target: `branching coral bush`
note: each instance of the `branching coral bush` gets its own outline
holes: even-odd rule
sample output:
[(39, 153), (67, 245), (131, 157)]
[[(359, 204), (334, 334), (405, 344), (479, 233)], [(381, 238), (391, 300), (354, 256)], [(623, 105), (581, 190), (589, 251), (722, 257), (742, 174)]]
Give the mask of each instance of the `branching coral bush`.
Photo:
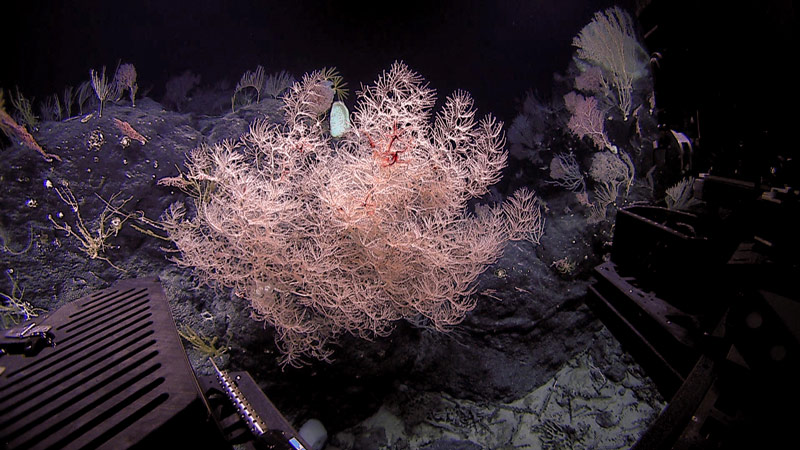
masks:
[(585, 180), (574, 154), (570, 153), (560, 153), (553, 156), (550, 165), (550, 179), (549, 183), (560, 186), (577, 193), (582, 193), (586, 191), (586, 185)]
[(551, 122), (553, 119), (554, 109), (532, 92), (528, 92), (521, 106), (520, 114), (516, 116), (510, 125), (508, 131), (509, 151), (511, 156), (518, 159), (527, 159), (536, 164), (541, 164), (543, 161), (542, 157), (549, 149), (547, 138), (548, 129), (552, 126)]
[(521, 189), (507, 203), (469, 213), (466, 202), (485, 193), (498, 180), (507, 158), (501, 124), (490, 116), (476, 121), (471, 96), (460, 91), (447, 98), (442, 109), (431, 122), (435, 95), (420, 76), (401, 63), (396, 63), (371, 86), (362, 89), (353, 117), (353, 127), (339, 140), (331, 142), (320, 113), (321, 91), (330, 87), (323, 72), (308, 74), (284, 96), (284, 125), (257, 121), (240, 140), (196, 149), (189, 156), (185, 173), (161, 183), (181, 187), (193, 198), (192, 215), (183, 204), (172, 205), (162, 221), (181, 254), (178, 263), (198, 270), (207, 280), (228, 287), (251, 302), (254, 317), (274, 325), (284, 363), (297, 365), (308, 357), (327, 360), (332, 354), (331, 344), (345, 332), (365, 338), (388, 335), (395, 321), (404, 319), (421, 326), (443, 331), (458, 323), (475, 306), (474, 283), (487, 266), (498, 259), (508, 239), (538, 242), (544, 225), (537, 196)]
[(695, 181), (694, 177), (688, 177), (682, 179), (674, 185), (666, 189), (665, 194), (665, 202), (668, 209), (677, 210), (687, 210), (702, 202), (694, 196), (693, 186)]
[[(81, 250), (91, 259), (97, 259), (105, 261), (114, 268), (124, 272), (125, 270), (113, 264), (104, 252), (110, 247), (109, 240), (117, 235), (131, 215), (123, 212), (123, 207), (131, 198), (118, 201), (119, 193), (115, 194), (107, 201), (98, 196), (106, 205), (95, 220), (87, 221), (82, 217), (80, 207), (81, 203), (74, 195), (68, 184), (66, 182), (63, 187), (56, 187), (55, 190), (60, 199), (70, 208), (75, 217), (74, 225), (54, 219), (51, 214), (46, 217), (53, 224), (54, 229), (62, 231), (68, 236), (78, 241)], [(59, 213), (58, 218), (64, 217)]]
[(585, 97), (572, 91), (564, 96), (565, 104), (567, 108), (572, 114), (567, 124), (567, 128), (580, 139), (588, 137), (595, 147), (602, 150), (607, 149), (613, 152), (617, 152), (617, 148), (610, 142), (604, 128), (604, 124), (605, 120), (603, 112), (598, 107), (597, 100), (593, 97)]
[(628, 195), (635, 176), (635, 168), (631, 159), (627, 153), (622, 151), (615, 153), (606, 151), (594, 153), (589, 174), (595, 182), (593, 207), (590, 220), (595, 222), (605, 220), (608, 206), (614, 204), (620, 194), (620, 188), (624, 186), (624, 196)]
[(128, 91), (131, 102), (131, 106), (135, 108), (135, 97), (138, 90), (137, 77), (137, 73), (133, 64), (126, 63), (118, 67), (114, 77), (115, 89), (117, 95), (121, 97), (125, 90)]
[(601, 12), (597, 12), (591, 22), (585, 26), (573, 40), (573, 44), (577, 49), (577, 58), (602, 71), (602, 76), (598, 80), (602, 91), (620, 109), (624, 120), (628, 119), (635, 107), (633, 95), (635, 82), (648, 75), (648, 55), (636, 37), (632, 19), (628, 13), (616, 6)]

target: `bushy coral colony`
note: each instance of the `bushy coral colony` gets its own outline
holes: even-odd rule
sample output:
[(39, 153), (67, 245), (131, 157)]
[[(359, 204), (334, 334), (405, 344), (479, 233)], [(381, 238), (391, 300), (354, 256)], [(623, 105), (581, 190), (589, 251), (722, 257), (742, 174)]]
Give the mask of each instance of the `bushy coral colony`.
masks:
[(442, 331), (456, 324), (474, 307), (474, 280), (500, 256), (506, 239), (524, 239), (537, 243), (543, 231), (544, 222), (537, 198), (529, 190), (520, 190), (503, 205), (482, 208), (475, 214), (467, 212), (467, 202), (486, 193), (489, 185), (497, 182), (506, 159), (500, 122), (489, 116), (477, 121), (470, 96), (460, 91), (448, 98), (433, 124), (428, 118), (435, 96), (419, 75), (397, 62), (373, 84), (360, 91), (351, 129), (335, 142), (330, 139), (320, 117), (332, 105), (333, 90), (323, 70), (308, 74), (283, 97), (284, 125), (256, 121), (238, 143), (226, 142), (192, 151), (184, 175), (161, 181), (193, 195), (194, 218), (186, 216), (184, 205), (173, 205), (163, 224), (182, 253), (180, 263), (198, 270), (206, 279), (228, 286), (251, 302), (256, 318), (267, 321), (278, 330), (278, 342), (287, 363), (297, 364), (304, 355), (326, 360), (330, 355), (330, 341), (345, 332), (364, 337), (388, 335), (394, 321), (404, 319)]

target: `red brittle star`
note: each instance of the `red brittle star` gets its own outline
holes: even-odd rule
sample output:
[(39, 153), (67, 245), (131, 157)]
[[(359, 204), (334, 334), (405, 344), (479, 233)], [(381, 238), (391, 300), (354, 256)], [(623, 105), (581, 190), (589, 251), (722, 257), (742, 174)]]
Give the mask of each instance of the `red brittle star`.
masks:
[(407, 163), (407, 161), (399, 159), (399, 154), (407, 150), (405, 148), (393, 150), (392, 148), (399, 139), (404, 130), (397, 128), (397, 122), (394, 120), (392, 131), (385, 149), (384, 151), (380, 151), (376, 150), (376, 144), (367, 132), (367, 136), (370, 146), (373, 150), (375, 156), (380, 158), (385, 162), (380, 166), (385, 167), (393, 165), (396, 163)]

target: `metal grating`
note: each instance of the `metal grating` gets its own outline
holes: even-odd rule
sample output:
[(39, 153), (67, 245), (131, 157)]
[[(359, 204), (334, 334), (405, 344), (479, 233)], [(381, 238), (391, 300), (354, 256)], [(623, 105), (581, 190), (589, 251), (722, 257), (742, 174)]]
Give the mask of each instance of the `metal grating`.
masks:
[(51, 326), (56, 346), (46, 348), (33, 358), (16, 355), (4, 356), (0, 361), (5, 370), (0, 377), (0, 441), (8, 448), (58, 449), (127, 448), (140, 443), (191, 406), (201, 402), (200, 393), (177, 334), (166, 299), (158, 281), (154, 279), (123, 280), (113, 286), (66, 305), (43, 319), (41, 323)]

